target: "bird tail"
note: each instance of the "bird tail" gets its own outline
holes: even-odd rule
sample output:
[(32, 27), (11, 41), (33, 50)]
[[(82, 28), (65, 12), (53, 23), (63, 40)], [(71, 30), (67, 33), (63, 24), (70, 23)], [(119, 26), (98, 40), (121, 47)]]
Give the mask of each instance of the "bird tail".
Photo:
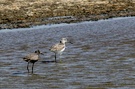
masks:
[(25, 60), (27, 58), (25, 57), (22, 59)]
[(27, 62), (30, 60), (25, 57), (22, 59)]

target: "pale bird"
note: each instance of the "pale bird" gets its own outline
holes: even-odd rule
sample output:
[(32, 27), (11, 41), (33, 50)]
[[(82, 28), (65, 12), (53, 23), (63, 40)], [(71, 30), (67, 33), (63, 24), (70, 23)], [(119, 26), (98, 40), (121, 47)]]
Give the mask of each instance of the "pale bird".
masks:
[(65, 44), (67, 41), (67, 39), (66, 38), (62, 38), (59, 43), (57, 43), (50, 48), (50, 52), (51, 51), (55, 53), (55, 62), (57, 62), (56, 58), (58, 53), (59, 54), (61, 55), (63, 51), (64, 51), (66, 47)]
[(38, 50), (36, 51), (34, 52), (36, 53), (33, 53), (29, 54), (22, 59), (27, 62), (28, 62), (27, 66), (28, 74), (29, 72), (29, 63), (32, 63), (33, 64), (32, 67), (32, 73), (33, 73), (34, 63), (38, 61), (39, 59), (39, 55), (42, 54), (44, 53), (42, 53)]

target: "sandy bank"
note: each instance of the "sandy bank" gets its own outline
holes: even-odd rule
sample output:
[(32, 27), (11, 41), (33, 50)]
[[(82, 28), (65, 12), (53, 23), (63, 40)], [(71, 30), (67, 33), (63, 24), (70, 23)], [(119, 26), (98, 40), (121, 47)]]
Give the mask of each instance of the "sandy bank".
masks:
[(90, 20), (94, 20), (105, 19), (114, 17), (133, 16), (135, 16), (135, 0), (58, 0), (35, 0), (37, 1), (29, 0), (1, 0), (0, 3), (1, 4), (0, 7), (0, 29), (9, 28), (14, 28), (23, 27), (21, 28), (28, 27), (38, 25), (46, 24), (65, 23), (70, 23), (74, 22)]

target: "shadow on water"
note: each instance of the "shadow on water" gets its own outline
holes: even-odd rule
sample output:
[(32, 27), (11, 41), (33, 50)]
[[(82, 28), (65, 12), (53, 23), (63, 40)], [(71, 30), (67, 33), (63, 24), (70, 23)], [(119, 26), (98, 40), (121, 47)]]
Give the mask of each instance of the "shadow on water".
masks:
[(42, 63), (57, 63), (54, 61), (42, 61)]
[(27, 76), (28, 74), (28, 72), (24, 72), (18, 71), (17, 72), (13, 72), (12, 75), (13, 76)]
[[(107, 89), (111, 88), (112, 89), (116, 88), (117, 89), (134, 89), (135, 82), (135, 65), (134, 67), (135, 59), (135, 34), (135, 17), (129, 17), (127, 18), (119, 18), (108, 20), (104, 20), (92, 22), (88, 22), (78, 23), (63, 25), (55, 25), (40, 27), (41, 28), (36, 27), (30, 28), (10, 30), (0, 31), (0, 56), (1, 54), (0, 63), (0, 89), (29, 89), (27, 88), (36, 89), (45, 89), (43, 88), (52, 89)], [(63, 37), (67, 38), (74, 43), (72, 44), (66, 44), (67, 48), (63, 53), (61, 58), (58, 58), (58, 63), (55, 63), (54, 58), (54, 54), (48, 50), (52, 45), (59, 41)], [(40, 56), (41, 59), (35, 63), (34, 70), (34, 74), (27, 74), (27, 64), (22, 58), (27, 54), (33, 52), (38, 49), (42, 52), (45, 52), (45, 54)]]

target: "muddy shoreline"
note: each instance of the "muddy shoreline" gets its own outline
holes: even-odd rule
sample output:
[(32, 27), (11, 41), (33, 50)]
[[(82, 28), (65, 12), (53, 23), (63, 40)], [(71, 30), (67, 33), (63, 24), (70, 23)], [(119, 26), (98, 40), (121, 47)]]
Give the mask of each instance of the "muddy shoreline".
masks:
[[(126, 1), (120, 2), (104, 2), (99, 3), (95, 2), (94, 3), (89, 1), (81, 3), (79, 2), (70, 2), (66, 3), (54, 1), (54, 2), (35, 3), (34, 1), (30, 1), (29, 5), (25, 5), (21, 6), (21, 5), (17, 7), (12, 9), (10, 8), (0, 9), (0, 29), (4, 29), (21, 28), (29, 27), (33, 26), (47, 24), (52, 24), (67, 23), (71, 23), (85, 21), (94, 21), (102, 19), (106, 19), (116, 17), (120, 17), (135, 16), (135, 4), (132, 0), (132, 2), (124, 2)], [(5, 3), (2, 3), (3, 7), (6, 6), (12, 6), (13, 4), (14, 3), (9, 4)], [(17, 0), (13, 0), (14, 2)], [(17, 2), (20, 3), (22, 2)], [(1, 1), (0, 3), (1, 5)]]

